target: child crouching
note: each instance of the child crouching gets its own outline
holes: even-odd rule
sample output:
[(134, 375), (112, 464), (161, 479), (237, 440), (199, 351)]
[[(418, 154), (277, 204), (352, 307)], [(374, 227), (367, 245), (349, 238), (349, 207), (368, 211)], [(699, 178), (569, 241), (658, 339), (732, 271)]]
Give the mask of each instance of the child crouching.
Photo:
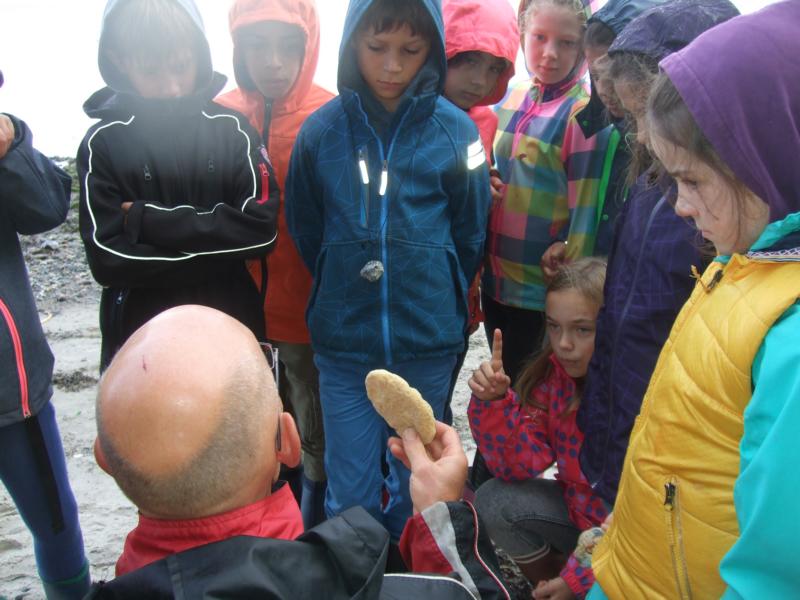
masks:
[[(495, 329), (492, 359), (482, 364), (468, 383), (473, 393), (468, 410), (470, 426), (477, 445), (495, 479), (480, 487), (476, 496), (476, 506), (493, 540), (511, 556), (532, 583), (556, 578), (541, 585), (562, 590), (561, 597), (582, 596), (593, 582), (591, 571), (572, 558), (564, 564), (566, 558), (574, 549), (581, 530), (600, 525), (608, 514), (604, 503), (593, 491), (581, 472), (578, 457), (583, 436), (575, 421), (585, 374), (594, 349), (596, 317), (601, 305), (606, 263), (598, 258), (584, 258), (561, 267), (547, 288), (545, 306), (547, 340), (541, 353), (524, 368), (513, 390), (502, 366), (502, 333)], [(539, 478), (554, 462), (557, 470), (554, 480)]]

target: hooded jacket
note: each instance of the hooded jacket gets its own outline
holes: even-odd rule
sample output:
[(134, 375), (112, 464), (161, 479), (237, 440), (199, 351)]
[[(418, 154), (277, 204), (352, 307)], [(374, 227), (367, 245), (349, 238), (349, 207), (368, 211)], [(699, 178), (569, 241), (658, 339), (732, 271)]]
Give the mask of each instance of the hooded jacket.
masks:
[[(109, 86), (93, 94), (83, 106), (88, 116), (101, 120), (89, 129), (79, 149), (77, 165), (81, 183), (80, 228), (90, 268), (96, 280), (105, 287), (101, 303), (101, 327), (103, 334), (103, 364), (137, 327), (162, 310), (181, 303), (203, 304), (222, 310), (248, 325), (257, 337), (264, 338), (260, 296), (245, 270), (243, 259), (267, 254), (275, 243), (278, 191), (266, 152), (242, 115), (214, 104), (212, 100), (224, 83), (224, 76), (213, 73), (204, 36), (198, 67), (196, 92), (180, 98), (146, 99), (133, 92), (129, 82), (110, 60), (105, 25), (124, 0), (112, 0), (107, 4), (98, 55), (100, 70)], [(179, 2), (202, 33), (202, 23), (192, 1)], [(119, 206), (125, 201), (133, 203), (126, 216)]]
[[(608, 113), (596, 89), (596, 85), (592, 82), (590, 99), (588, 103), (576, 116), (584, 135), (588, 137), (596, 135), (600, 138), (598, 145), (607, 148), (599, 187), (598, 208), (598, 221), (595, 245), (595, 255), (608, 255), (611, 249), (617, 219), (628, 194), (628, 188), (625, 181), (630, 160), (630, 153), (622, 139), (625, 135), (625, 124), (622, 120), (614, 121)], [(611, 29), (618, 36), (628, 23), (644, 11), (668, 0), (611, 0), (589, 18), (587, 25), (597, 22), (602, 23)]]
[[(610, 0), (587, 20), (587, 26), (596, 22), (604, 24), (613, 31), (614, 35), (618, 36), (629, 23), (643, 12), (653, 7), (671, 0)], [(594, 86), (592, 86), (590, 99), (588, 103), (577, 115), (578, 120), (585, 135), (589, 137), (596, 134), (609, 125), (609, 118), (606, 114), (605, 107)]]
[(492, 148), (497, 127), (497, 116), (490, 107), (500, 101), (506, 93), (509, 81), (513, 77), (515, 70), (514, 66), (519, 47), (519, 33), (516, 16), (507, 0), (443, 0), (442, 7), (445, 27), (446, 57), (448, 62), (457, 55), (466, 52), (483, 52), (506, 61), (506, 68), (499, 76), (493, 90), (467, 112), (478, 128), (487, 157), (492, 157)]
[[(312, 82), (317, 66), (320, 42), (319, 20), (314, 0), (238, 0), (231, 8), (229, 17), (231, 34), (234, 42), (234, 69), (238, 88), (217, 98), (218, 103), (243, 113), (258, 131), (271, 159), (280, 189), (284, 189), (293, 145), (302, 124), (309, 115), (332, 98), (333, 94)], [(285, 213), (282, 209), (278, 216), (278, 239), (274, 250), (265, 261), (268, 267), (268, 282), (264, 306), (268, 339), (295, 343), (309, 343), (309, 337), (304, 314), (311, 287), (311, 275), (299, 255), (287, 229)], [(305, 37), (305, 53), (295, 84), (284, 98), (269, 103), (257, 89), (247, 72), (241, 50), (237, 44), (237, 32), (248, 25), (264, 21), (276, 21), (300, 27)], [(260, 289), (264, 278), (263, 260), (248, 262), (250, 272)]]
[[(540, 263), (544, 252), (557, 240), (568, 240), (568, 254), (571, 259), (593, 254), (597, 224), (597, 199), (605, 151), (597, 137), (586, 139), (574, 117), (588, 101), (582, 79), (586, 64), (581, 56), (575, 66), (563, 81), (546, 85), (533, 78), (514, 85), (497, 108), (499, 127), (495, 145), (495, 157), (498, 171), (505, 186), (503, 197), (492, 209), (487, 236), (487, 264), (482, 281), (484, 293), (501, 304), (522, 309), (542, 311), (544, 307), (545, 286)], [(522, 0), (519, 11), (524, 12), (529, 0)]]
[[(737, 17), (705, 33), (684, 50), (663, 60), (660, 65), (674, 84), (701, 131), (736, 176), (769, 207), (771, 220), (747, 253), (717, 257), (702, 278), (678, 319), (657, 365), (630, 441), (611, 529), (595, 551), (593, 563), (598, 581), (610, 597), (625, 597), (655, 590), (663, 596), (743, 598), (795, 596), (799, 585), (793, 547), (800, 531), (795, 515), (800, 479), (794, 466), (798, 457), (797, 432), (800, 428), (800, 345), (800, 174), (783, 153), (800, 150), (800, 136), (796, 116), (800, 110), (800, 84), (796, 76), (800, 42), (796, 34), (800, 5), (792, 1), (772, 5), (755, 14)], [(665, 525), (673, 530), (663, 537), (660, 531)], [(655, 568), (640, 570), (639, 561)]]
[[(630, 433), (660, 352), (675, 319), (693, 288), (692, 265), (701, 271), (709, 261), (703, 254), (703, 242), (696, 229), (675, 213), (660, 184), (649, 183), (645, 173), (632, 189), (619, 214), (609, 257), (603, 304), (597, 320), (596, 344), (578, 414), (578, 423), (585, 435), (580, 458), (584, 472), (599, 494), (610, 504), (614, 502)], [(630, 23), (612, 44), (609, 54), (636, 53), (657, 60), (690, 42), (702, 32), (738, 14), (738, 10), (727, 0), (676, 0), (670, 4), (647, 11)]]
[[(500, 101), (506, 93), (509, 81), (514, 74), (514, 66), (519, 47), (519, 34), (516, 17), (510, 4), (505, 0), (445, 0), (442, 4), (445, 27), (446, 55), (448, 62), (461, 52), (484, 52), (492, 56), (505, 59), (507, 68), (499, 75), (494, 89), (466, 112), (477, 126), (485, 152), (490, 164), (494, 162), (493, 145), (498, 123), (497, 116), (490, 106)], [(477, 328), (484, 319), (480, 304), (480, 274), (477, 274), (469, 290), (469, 329)]]
[(315, 279), (306, 315), (315, 352), (328, 356), (345, 358), (363, 364), (383, 364), (458, 354), (463, 348), (467, 313), (467, 288), (479, 267), (491, 194), (485, 156), (475, 125), (463, 111), (441, 97), (446, 70), (443, 23), (438, 1), (419, 0), (434, 22), (436, 31), (427, 60), (409, 85), (395, 113), (388, 113), (370, 92), (360, 73), (351, 41), (371, 0), (353, 0), (348, 8), (339, 58), (338, 84), (340, 95), (305, 120), (292, 155), (286, 189), (286, 220), (299, 252)]
[(6, 115), (11, 119), (15, 132), (14, 140), (5, 155), (0, 158), (0, 428), (10, 425), (37, 414), (50, 399), (52, 392), (53, 357), (44, 335), (30, 285), (18, 236), (39, 233), (52, 229), (64, 221), (69, 207), (70, 177), (32, 147), (32, 135), (26, 124), (12, 116)]

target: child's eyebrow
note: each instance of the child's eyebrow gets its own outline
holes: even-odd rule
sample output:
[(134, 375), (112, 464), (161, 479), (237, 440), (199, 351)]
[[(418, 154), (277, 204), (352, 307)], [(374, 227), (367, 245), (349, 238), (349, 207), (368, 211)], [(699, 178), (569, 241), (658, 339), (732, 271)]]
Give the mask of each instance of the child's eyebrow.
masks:
[(693, 174), (690, 168), (678, 168), (673, 171), (667, 170), (668, 175), (670, 175), (673, 179), (678, 178), (685, 178), (688, 176), (692, 176)]

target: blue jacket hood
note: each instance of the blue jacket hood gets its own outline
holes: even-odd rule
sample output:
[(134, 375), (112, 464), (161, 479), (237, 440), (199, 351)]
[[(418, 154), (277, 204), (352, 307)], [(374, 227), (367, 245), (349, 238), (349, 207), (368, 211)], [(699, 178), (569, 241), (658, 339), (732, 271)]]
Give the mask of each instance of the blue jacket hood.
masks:
[[(134, 91), (128, 79), (114, 64), (108, 52), (107, 27), (110, 18), (117, 9), (129, 0), (108, 0), (103, 14), (101, 34), (98, 51), (98, 64), (100, 73), (103, 79), (109, 87), (118, 92), (129, 92)], [(210, 51), (204, 30), (202, 18), (198, 9), (193, 0), (173, 0), (186, 11), (200, 32), (202, 39), (201, 54), (198, 58), (198, 72), (197, 89), (204, 87), (212, 80), (212, 65)]]
[(674, 0), (654, 7), (641, 14), (625, 27), (612, 44), (608, 52), (609, 56), (622, 52), (635, 52), (659, 61), (663, 58), (685, 47), (703, 32), (738, 15), (740, 11), (728, 0)]
[[(433, 21), (437, 35), (432, 39), (428, 59), (406, 91), (405, 97), (417, 97), (429, 94), (440, 95), (444, 88), (447, 69), (445, 42), (444, 25), (440, 0), (406, 0), (419, 2), (428, 12)], [(337, 87), (340, 93), (346, 89), (361, 92), (366, 91), (366, 85), (360, 73), (352, 41), (362, 18), (374, 0), (351, 0), (348, 6), (339, 53), (339, 67), (337, 77)]]
[[(588, 19), (587, 25), (597, 22), (605, 24), (617, 35), (634, 19), (643, 12), (668, 0), (611, 0)], [(586, 107), (577, 115), (579, 124), (585, 136), (590, 137), (596, 134), (607, 126), (611, 121), (593, 83), (591, 87), (591, 95), (590, 100)]]
[(629, 23), (643, 12), (671, 0), (610, 0), (589, 19), (587, 25), (596, 22), (602, 23), (608, 26), (617, 37), (627, 25)]

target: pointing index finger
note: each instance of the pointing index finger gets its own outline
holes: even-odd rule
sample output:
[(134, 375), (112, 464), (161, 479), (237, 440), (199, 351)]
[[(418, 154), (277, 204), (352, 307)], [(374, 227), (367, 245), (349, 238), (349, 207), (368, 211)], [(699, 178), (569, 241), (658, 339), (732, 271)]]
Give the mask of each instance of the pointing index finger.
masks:
[(502, 331), (498, 328), (494, 330), (492, 348), (491, 364), (494, 371), (497, 372), (501, 370), (503, 366), (502, 359)]

